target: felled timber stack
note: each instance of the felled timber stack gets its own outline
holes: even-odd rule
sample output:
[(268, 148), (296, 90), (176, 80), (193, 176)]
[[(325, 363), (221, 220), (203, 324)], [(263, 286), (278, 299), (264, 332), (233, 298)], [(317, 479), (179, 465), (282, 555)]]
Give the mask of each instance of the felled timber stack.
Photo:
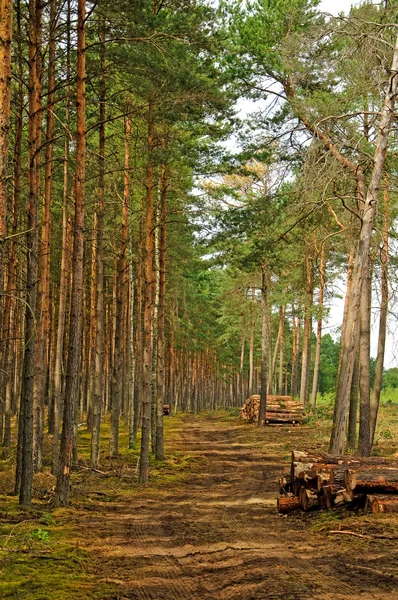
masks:
[(322, 453), (305, 452), (293, 450), (290, 469), (285, 468), (279, 482), (281, 496), (277, 501), (278, 512), (285, 514), (301, 508), (304, 512), (319, 508), (328, 509), (344, 504), (358, 504), (373, 512), (398, 512), (398, 459), (391, 459), (379, 457), (368, 457), (346, 456), (337, 457)]
[[(302, 423), (305, 413), (303, 405), (289, 396), (267, 395), (265, 423), (290, 424), (297, 424)], [(240, 413), (241, 418), (250, 422), (258, 422), (260, 399), (260, 395), (251, 395), (246, 401)]]

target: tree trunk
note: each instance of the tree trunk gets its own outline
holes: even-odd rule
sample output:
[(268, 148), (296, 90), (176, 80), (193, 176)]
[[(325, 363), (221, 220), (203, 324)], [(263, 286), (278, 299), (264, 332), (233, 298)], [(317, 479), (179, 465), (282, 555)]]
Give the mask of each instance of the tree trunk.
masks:
[(358, 410), (359, 388), (359, 378), (360, 374), (359, 361), (359, 349), (357, 347), (351, 388), (350, 393), (349, 419), (348, 423), (347, 444), (350, 449), (355, 449), (357, 441), (357, 418)]
[(389, 236), (388, 232), (389, 220), (389, 184), (387, 178), (385, 180), (382, 233), (381, 262), (381, 297), (379, 322), (378, 345), (376, 364), (375, 376), (370, 406), (370, 442), (372, 446), (374, 440), (383, 374), (386, 337), (388, 306), (388, 297), (389, 293), (388, 286), (388, 258)]
[(138, 431), (142, 421), (142, 404), (143, 382), (143, 329), (142, 325), (143, 309), (143, 283), (143, 242), (142, 219), (140, 225), (138, 250), (137, 261), (137, 286), (135, 320), (134, 333), (135, 378), (134, 376), (134, 417), (133, 438), (136, 439)]
[(268, 312), (267, 293), (267, 287), (266, 272), (264, 268), (262, 270), (261, 306), (262, 310), (262, 328), (261, 351), (261, 373), (260, 396), (260, 400), (258, 422), (258, 426), (260, 427), (264, 426), (266, 414), (267, 394), (267, 316)]
[(286, 306), (282, 306), (280, 314), (280, 327), (281, 329), (279, 355), (279, 367), (278, 390), (278, 394), (281, 395), (283, 394), (283, 386), (284, 364), (284, 334), (285, 310)]
[(314, 411), (316, 407), (316, 401), (318, 389), (319, 374), (321, 350), (322, 331), (323, 319), (324, 292), (325, 284), (325, 243), (323, 243), (321, 248), (319, 270), (320, 277), (319, 288), (319, 299), (318, 308), (319, 312), (318, 316), (317, 331), (316, 345), (314, 369), (311, 398), (311, 407)]
[(37, 331), (35, 351), (34, 409), (34, 443), (33, 450), (34, 470), (37, 472), (42, 470), (42, 461), (44, 433), (44, 413), (46, 382), (48, 371), (48, 348), (50, 336), (50, 246), (52, 181), (55, 91), (55, 52), (56, 48), (55, 35), (57, 17), (55, 0), (51, 0), (50, 5), (48, 75), (48, 90), (46, 140), (44, 180), (44, 192), (42, 208), (41, 237), (39, 260), (39, 274)]
[(252, 285), (251, 290), (251, 322), (250, 329), (249, 352), (249, 372), (248, 393), (248, 397), (254, 393), (253, 385), (254, 377), (254, 338), (255, 316), (254, 306), (255, 298), (255, 289)]
[(310, 367), (311, 347), (312, 325), (313, 281), (312, 261), (307, 250), (305, 262), (305, 279), (306, 283), (305, 292), (304, 321), (302, 360), (300, 394), (300, 401), (303, 405), (307, 405), (309, 401), (309, 377)]
[(279, 314), (280, 315), (279, 320), (279, 324), (277, 337), (272, 358), (272, 364), (271, 370), (269, 374), (269, 384), (268, 388), (270, 393), (272, 394), (274, 387), (273, 383), (274, 381), (274, 376), (276, 369), (276, 363), (281, 340), (283, 326), (283, 322), (282, 317), (283, 307), (281, 307)]
[(151, 431), (152, 374), (152, 356), (153, 346), (152, 342), (153, 322), (153, 289), (154, 279), (153, 266), (154, 244), (154, 227), (153, 176), (152, 155), (154, 135), (154, 125), (153, 114), (154, 108), (153, 101), (151, 98), (148, 110), (148, 137), (147, 141), (148, 153), (146, 175), (146, 214), (145, 237), (145, 257), (144, 266), (145, 288), (144, 319), (143, 364), (143, 398), (142, 421), (142, 432), (139, 471), (139, 484), (147, 484), (149, 473), (149, 447)]
[(130, 171), (131, 120), (127, 117), (125, 121), (125, 146), (124, 169), (124, 188), (122, 202), (122, 217), (121, 238), (117, 269), (116, 296), (115, 348), (112, 377), (111, 410), (110, 456), (116, 458), (118, 454), (119, 420), (122, 400), (122, 387), (124, 350), (123, 343), (124, 339), (123, 334), (123, 318), (127, 301), (126, 296), (128, 280), (127, 273), (127, 262), (126, 257), (128, 238), (128, 217), (130, 190)]
[(167, 204), (168, 182), (168, 174), (167, 167), (164, 163), (162, 167), (161, 188), (160, 230), (159, 276), (158, 324), (157, 357), (157, 401), (156, 424), (156, 433), (155, 456), (156, 460), (164, 460), (164, 438), (163, 415), (163, 405), (165, 402), (165, 310), (166, 288), (166, 262), (167, 240)]
[(247, 291), (245, 297), (243, 320), (242, 335), (241, 347), (239, 375), (240, 385), (238, 392), (241, 396), (240, 402), (243, 404), (246, 398), (245, 382), (244, 363), (245, 354), (246, 332), (246, 327), (247, 305)]
[(18, 72), (18, 87), (15, 126), (14, 166), (13, 179), (12, 208), (12, 238), (10, 244), (10, 249), (6, 293), (5, 318), (7, 318), (7, 336), (4, 361), (5, 377), (6, 375), (5, 396), (4, 450), (5, 458), (9, 455), (11, 440), (11, 420), (13, 412), (14, 398), (14, 383), (17, 364), (17, 339), (20, 335), (17, 320), (17, 314), (21, 304), (18, 291), (18, 244), (16, 236), (18, 231), (19, 208), (21, 189), (23, 116), (24, 104), (23, 77), (22, 35), (20, 2), (17, 1), (17, 50)]
[(296, 317), (294, 304), (292, 304), (292, 363), (291, 384), (291, 388), (290, 392), (293, 397), (297, 397), (298, 393), (298, 358), (300, 338), (300, 323), (299, 318)]
[(76, 92), (77, 122), (76, 147), (75, 200), (75, 207), (72, 279), (71, 311), (70, 320), (68, 361), (67, 365), (64, 406), (60, 454), (60, 459), (55, 492), (55, 505), (68, 505), (69, 499), (69, 485), (73, 444), (73, 433), (79, 389), (79, 375), (81, 364), (82, 321), (83, 285), (84, 239), (85, 166), (86, 142), (85, 96), (86, 56), (86, 21), (85, 0), (78, 0), (77, 47), (77, 69)]
[(362, 290), (363, 279), (367, 277), (369, 252), (374, 219), (378, 201), (378, 192), (387, 150), (389, 133), (394, 115), (395, 102), (398, 80), (396, 73), (398, 69), (398, 38), (397, 36), (391, 70), (391, 76), (386, 91), (384, 106), (379, 127), (374, 157), (374, 162), (369, 186), (365, 197), (358, 251), (354, 268), (350, 299), (341, 339), (341, 366), (337, 383), (335, 407), (329, 451), (333, 454), (343, 454), (347, 422), (347, 411), (355, 358), (355, 350), (359, 332), (359, 325), (358, 320)]
[(41, 88), (39, 58), (40, 52), (42, 9), (39, 0), (30, 0), (29, 5), (29, 129), (28, 133), (29, 153), (29, 176), (28, 181), (29, 191), (27, 246), (28, 250), (27, 263), (27, 303), (25, 315), (25, 330), (24, 335), (25, 343), (22, 373), (22, 384), (19, 423), (16, 480), (16, 493), (19, 493), (19, 503), (24, 505), (31, 504), (33, 469), (33, 394), (34, 372), (34, 351), (35, 347), (38, 270), (39, 230), (38, 229), (38, 209), (40, 193), (40, 148)]
[(359, 349), (360, 376), (359, 380), (360, 400), (360, 415), (358, 445), (358, 451), (360, 456), (369, 456), (371, 452), (370, 427), (370, 330), (371, 308), (371, 273), (363, 281), (360, 311), (360, 326)]
[(67, 131), (65, 135), (64, 146), (63, 177), (62, 216), (62, 241), (59, 290), (59, 299), (54, 372), (53, 399), (53, 436), (52, 459), (52, 474), (57, 475), (59, 462), (59, 441), (60, 419), (64, 355), (64, 342), (67, 313), (68, 280), (71, 251), (70, 247), (71, 241), (68, 211), (69, 193), (69, 138), (70, 116), (70, 64), (71, 36), (70, 27), (71, 15), (70, 0), (67, 3), (66, 36), (66, 82), (67, 80), (65, 107), (65, 124)]
[(0, 0), (0, 108), (1, 106), (0, 115), (0, 291), (3, 292), (4, 278), (5, 246), (7, 231), (7, 208), (8, 186), (8, 152), (10, 121), (11, 76), (11, 57), (12, 37), (13, 29), (12, 25), (13, 15), (13, 4), (12, 0)]
[(98, 200), (96, 210), (96, 249), (95, 282), (96, 299), (95, 304), (95, 320), (96, 328), (94, 338), (95, 342), (94, 351), (94, 379), (93, 392), (91, 400), (92, 416), (92, 430), (90, 462), (94, 468), (98, 467), (99, 461), (101, 415), (102, 410), (104, 367), (105, 325), (104, 294), (104, 243), (103, 239), (104, 221), (105, 175), (105, 69), (105, 38), (103, 17), (100, 17), (99, 29), (100, 49), (99, 100), (99, 167)]
[(135, 408), (134, 397), (135, 377), (136, 363), (135, 359), (134, 336), (135, 332), (134, 317), (135, 295), (135, 287), (133, 267), (132, 261), (131, 260), (129, 265), (130, 281), (130, 302), (129, 306), (130, 312), (130, 327), (129, 334), (130, 354), (130, 385), (129, 404), (128, 427), (128, 448), (131, 449), (134, 447), (134, 420)]

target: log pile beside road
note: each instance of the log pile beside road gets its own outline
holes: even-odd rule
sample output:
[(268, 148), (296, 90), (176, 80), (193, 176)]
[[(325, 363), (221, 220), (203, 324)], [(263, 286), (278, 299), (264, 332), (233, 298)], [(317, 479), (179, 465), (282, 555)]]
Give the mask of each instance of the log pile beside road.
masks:
[(321, 508), (328, 509), (345, 504), (359, 505), (372, 512), (398, 512), (398, 459), (393, 459), (378, 457), (343, 456), (338, 457), (318, 452), (306, 452), (293, 450), (290, 468), (285, 468), (279, 481), (279, 490), (281, 495), (277, 501), (278, 512), (284, 514), (300, 509), (309, 511)]
[[(298, 424), (303, 422), (305, 415), (305, 411), (303, 405), (289, 396), (273, 395), (267, 395), (265, 423), (286, 424)], [(241, 418), (249, 422), (258, 423), (260, 400), (260, 395), (251, 395), (246, 401), (240, 412)]]

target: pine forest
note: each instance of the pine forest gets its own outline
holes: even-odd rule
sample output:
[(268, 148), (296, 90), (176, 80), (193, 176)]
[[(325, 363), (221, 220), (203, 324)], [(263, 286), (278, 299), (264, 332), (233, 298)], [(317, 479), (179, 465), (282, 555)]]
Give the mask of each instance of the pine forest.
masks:
[(118, 600), (382, 599), (395, 596), (398, 577), (398, 362), (396, 345), (398, 238), (397, 102), (398, 86), (398, 1), (261, 0), (0, 0), (0, 570), (0, 598)]

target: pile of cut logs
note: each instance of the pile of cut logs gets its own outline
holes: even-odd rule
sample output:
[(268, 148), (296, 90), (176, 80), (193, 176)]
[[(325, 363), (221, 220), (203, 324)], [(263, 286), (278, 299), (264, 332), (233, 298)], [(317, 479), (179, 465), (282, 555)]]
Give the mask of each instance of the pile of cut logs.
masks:
[(364, 507), (366, 511), (379, 512), (398, 512), (398, 459), (391, 459), (379, 457), (368, 457), (346, 456), (337, 457), (317, 452), (305, 452), (294, 450), (292, 454), (292, 459), (290, 469), (286, 467), (279, 482), (281, 496), (277, 501), (278, 512), (284, 514), (300, 509), (307, 511), (319, 508), (327, 509), (347, 503), (356, 504)]
[[(305, 417), (305, 413), (303, 405), (289, 396), (267, 395), (266, 408), (266, 423), (291, 424), (301, 423)], [(260, 399), (260, 395), (251, 395), (246, 401), (240, 412), (241, 418), (250, 422), (258, 422)]]

